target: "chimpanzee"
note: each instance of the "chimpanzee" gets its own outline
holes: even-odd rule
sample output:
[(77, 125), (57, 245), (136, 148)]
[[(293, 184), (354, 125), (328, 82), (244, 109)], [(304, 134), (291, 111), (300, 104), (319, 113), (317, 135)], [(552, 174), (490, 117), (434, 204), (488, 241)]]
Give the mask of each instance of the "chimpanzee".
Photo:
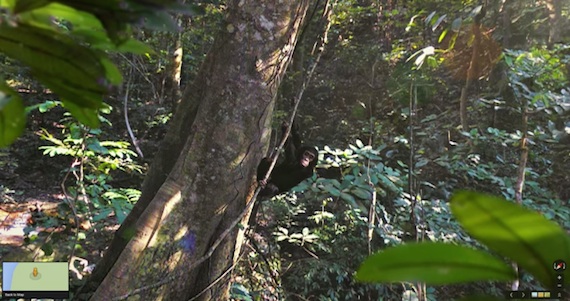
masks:
[[(312, 176), (317, 162), (318, 151), (315, 147), (309, 146), (301, 146), (301, 141), (295, 123), (291, 130), (291, 135), (287, 140), (285, 146), (285, 157), (284, 161), (275, 167), (272, 172), (266, 183), (262, 181), (271, 163), (270, 158), (264, 158), (257, 167), (257, 178), (263, 188), (258, 195), (263, 198), (269, 198), (281, 193), (289, 190), (304, 180)], [(288, 126), (286, 122), (282, 126), (282, 135), (284, 135)]]

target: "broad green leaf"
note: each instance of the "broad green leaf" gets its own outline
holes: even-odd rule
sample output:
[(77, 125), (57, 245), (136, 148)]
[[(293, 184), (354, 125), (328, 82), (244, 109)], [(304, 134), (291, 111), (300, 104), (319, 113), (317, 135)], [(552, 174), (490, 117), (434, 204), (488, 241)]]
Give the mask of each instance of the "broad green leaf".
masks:
[[(71, 7), (58, 3), (52, 3), (47, 6), (24, 13), (18, 16), (20, 23), (25, 24), (55, 32), (66, 34), (70, 34), (82, 41), (88, 43), (91, 47), (100, 48), (112, 48), (114, 45), (107, 35), (105, 29), (97, 17), (87, 12), (75, 9)], [(65, 21), (72, 26), (65, 26), (65, 30), (61, 28), (64, 26), (54, 26), (54, 20), (59, 21)]]
[(358, 281), (383, 283), (409, 281), (420, 281), (430, 285), (438, 285), (492, 280), (501, 281), (507, 281), (515, 278), (515, 274), (511, 267), (502, 261), (482, 251), (472, 249), (464, 246), (442, 243), (412, 243), (389, 248), (369, 257), (362, 263), (356, 275)]
[(0, 0), (0, 7), (4, 8), (8, 8), (7, 9), (12, 11), (16, 4), (16, 0)]
[(553, 262), (559, 259), (570, 258), (570, 239), (561, 228), (538, 213), (527, 209), (498, 197), (468, 191), (464, 191), (455, 194), (452, 198), (451, 203), (452, 212), (469, 234), (486, 245), (492, 250), (511, 259), (533, 275), (543, 284), (549, 288), (555, 288), (555, 282), (553, 270)]
[(16, 138), (20, 136), (24, 129), (26, 120), (24, 104), (17, 92), (16, 92), (6, 85), (4, 81), (0, 81), (0, 147), (4, 147), (9, 145), (14, 142)]
[(76, 118), (82, 123), (89, 127), (98, 128), (100, 124), (98, 117), (98, 110), (85, 107), (81, 107), (76, 105), (72, 102), (64, 100), (63, 102), (64, 104), (63, 106)]
[(116, 71), (112, 70), (104, 59), (105, 55), (78, 44), (67, 36), (46, 30), (26, 26), (10, 27), (6, 25), (0, 25), (0, 51), (30, 66), (32, 73), (43, 83), (61, 97), (75, 103), (79, 106), (95, 109), (101, 107), (101, 97), (108, 92), (109, 84), (106, 79), (107, 74), (112, 75), (111, 82), (116, 84), (117, 80)]
[(152, 54), (156, 52), (150, 47), (144, 43), (140, 41), (133, 39), (129, 39), (123, 42), (124, 43), (119, 44), (116, 50), (122, 52), (128, 52), (136, 54), (145, 54), (149, 53)]
[(84, 29), (77, 29), (73, 31), (74, 35), (81, 37), (85, 43), (89, 44), (93, 48), (105, 51), (111, 51), (116, 49), (115, 43), (110, 40), (105, 31), (99, 31), (91, 29), (86, 28)]
[(60, 96), (63, 102), (74, 102), (77, 106), (92, 109), (99, 109), (102, 105), (102, 97), (103, 95), (101, 91), (95, 91), (87, 89), (80, 85), (75, 85), (74, 83), (66, 82), (64, 78), (54, 77), (49, 77), (48, 75), (34, 72), (34, 76), (41, 82), (47, 86), (53, 91)]
[(14, 8), (13, 13), (17, 14), (23, 12), (39, 8), (49, 4), (49, 0), (19, 0), (14, 4), (16, 4)]
[(121, 73), (118, 69), (115, 64), (112, 63), (109, 59), (105, 57), (101, 57), (100, 60), (105, 70), (105, 76), (107, 81), (112, 85), (118, 85), (122, 82), (123, 78)]
[(102, 91), (107, 91), (96, 81), (105, 77), (104, 69), (99, 60), (99, 56), (88, 48), (80, 45), (65, 35), (37, 28), (30, 27), (22, 25), (17, 27), (11, 27), (3, 24), (0, 28), (0, 50), (11, 57), (21, 61), (29, 66), (36, 71), (54, 76), (62, 77), (73, 82), (83, 84), (86, 88), (99, 89)]
[(103, 29), (101, 22), (92, 14), (86, 11), (78, 10), (66, 5), (52, 2), (50, 4), (26, 13), (19, 14), (19, 22), (38, 26), (45, 25), (51, 25), (50, 28), (54, 28), (53, 25), (54, 17), (60, 20), (64, 20), (72, 24), (71, 32), (78, 29), (85, 29), (98, 30)]

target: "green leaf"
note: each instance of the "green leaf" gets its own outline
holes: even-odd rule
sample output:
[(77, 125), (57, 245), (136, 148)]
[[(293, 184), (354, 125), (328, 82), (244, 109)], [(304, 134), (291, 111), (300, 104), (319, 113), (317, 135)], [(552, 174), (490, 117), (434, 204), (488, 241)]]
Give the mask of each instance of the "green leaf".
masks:
[(292, 189), (291, 190), (291, 191), (296, 192), (302, 192), (306, 190), (312, 186), (306, 181), (303, 181)]
[[(6, 25), (0, 25), (0, 50), (9, 56), (18, 60), (29, 66), (33, 74), (43, 83), (61, 97), (75, 103), (79, 106), (95, 109), (101, 107), (101, 97), (108, 92), (109, 87), (106, 77), (107, 73), (114, 74), (104, 62), (105, 54), (80, 45), (65, 35), (42, 29), (22, 25), (17, 27), (10, 27)], [(117, 82), (116, 76), (112, 76), (111, 83)]]
[(97, 140), (93, 140), (95, 141), (89, 141), (91, 142), (87, 145), (87, 149), (94, 151), (95, 153), (104, 154), (108, 154), (109, 152), (109, 150), (101, 145), (99, 141)]
[(19, 22), (30, 25), (47, 29), (54, 31), (59, 31), (60, 27), (54, 26), (54, 17), (60, 20), (64, 20), (72, 24), (71, 28), (71, 32), (90, 30), (96, 32), (105, 31), (100, 21), (93, 15), (87, 12), (80, 10), (58, 3), (50, 3), (50, 4), (19, 15)]
[(361, 188), (357, 187), (351, 191), (352, 193), (361, 199), (366, 200), (370, 200), (372, 197), (372, 193), (368, 190)]
[(93, 219), (94, 222), (97, 222), (106, 218), (112, 213), (113, 209), (109, 207), (105, 207), (94, 216)]
[(118, 223), (121, 224), (123, 222), (130, 211), (131, 208), (129, 208), (125, 206), (123, 206), (123, 202), (113, 201), (112, 204), (113, 210), (115, 213)]
[(370, 182), (374, 185), (378, 184), (379, 180), (377, 176), (375, 175), (377, 174), (371, 174), (370, 177)]
[(487, 245), (492, 250), (515, 261), (527, 271), (531, 273), (543, 284), (549, 288), (555, 288), (556, 283), (553, 271), (553, 261), (570, 257), (570, 239), (561, 228), (538, 213), (527, 209), (498, 197), (468, 191), (464, 191), (455, 194), (452, 198), (451, 203), (452, 212), (470, 235)]
[(14, 142), (16, 138), (20, 136), (24, 129), (26, 120), (24, 104), (18, 93), (6, 85), (4, 81), (0, 81), (0, 147), (4, 147), (9, 145)]
[(438, 43), (442, 43), (440, 42), (444, 39), (448, 32), (448, 29), (446, 29), (448, 28), (444, 29), (442, 33), (440, 35), (438, 39)]
[(383, 174), (378, 173), (377, 176), (379, 180), (379, 184), (384, 188), (386, 188), (392, 192), (396, 193), (400, 192), (400, 190), (388, 177)]
[(433, 30), (434, 32), (441, 23), (447, 16), (445, 13), (444, 15), (440, 16), (437, 21), (433, 24), (432, 28), (432, 32)]
[(146, 53), (154, 54), (155, 52), (151, 47), (140, 41), (133, 39), (129, 39), (118, 45), (117, 50), (121, 52), (128, 52), (136, 54), (148, 54)]
[(390, 248), (369, 257), (362, 263), (356, 275), (356, 279), (360, 281), (386, 283), (390, 282), (415, 281), (422, 281), (429, 285), (438, 285), (490, 280), (507, 281), (515, 278), (515, 274), (511, 267), (500, 260), (482, 251), (472, 249), (467, 247), (442, 243), (411, 243)]
[(47, 0), (18, 0), (15, 5), (13, 12), (14, 14), (18, 14), (27, 11), (36, 9), (47, 5), (50, 2)]
[(462, 18), (460, 17), (458, 18), (457, 18), (452, 22), (451, 29), (452, 31), (457, 32), (460, 30), (462, 22)]
[(355, 200), (353, 196), (345, 192), (342, 192), (339, 197), (346, 201), (354, 208), (358, 208), (358, 205), (357, 205)]
[(112, 61), (105, 57), (100, 57), (100, 61), (105, 70), (105, 76), (108, 82), (112, 85), (118, 85), (122, 82), (123, 78), (121, 73), (116, 66)]
[(425, 23), (426, 25), (430, 23), (435, 15), (436, 13), (436, 11), (431, 12), (427, 17), (426, 16)]
[[(70, 33), (83, 40), (88, 42), (89, 40), (85, 39), (82, 34), (75, 34), (82, 31), (87, 37), (94, 33), (102, 32), (106, 38), (105, 32), (101, 24), (95, 16), (69, 7), (58, 3), (51, 3), (51, 4), (18, 14), (18, 23), (31, 28), (36, 28), (60, 34), (70, 35)], [(107, 38), (108, 44), (111, 41)]]
[(64, 107), (78, 120), (85, 125), (92, 128), (98, 128), (100, 124), (98, 117), (98, 110), (94, 109), (83, 107), (78, 106), (73, 103), (69, 101), (64, 100)]
[[(108, 36), (105, 28), (99, 19), (91, 13), (58, 3), (50, 3), (49, 5), (18, 15), (20, 23), (29, 25), (58, 33), (62, 33), (67, 35), (71, 34), (77, 40), (87, 43), (91, 48), (105, 50), (118, 50), (117, 46)], [(64, 26), (54, 26), (54, 20), (60, 22), (65, 21), (65, 29), (62, 29)], [(121, 44), (122, 40), (117, 42)]]
[(48, 100), (41, 103), (28, 106), (25, 109), (26, 114), (28, 114), (33, 111), (37, 109), (40, 113), (44, 113), (61, 104), (59, 101), (52, 101)]
[(32, 69), (41, 73), (65, 78), (73, 83), (81, 84), (88, 88), (101, 90), (102, 92), (106, 91), (97, 81), (104, 77), (104, 69), (100, 62), (98, 54), (83, 46), (77, 45), (77, 43), (65, 35), (37, 28), (22, 25), (17, 27), (10, 27), (3, 24), (0, 28), (0, 49), (8, 55), (30, 66)]
[(339, 197), (341, 194), (340, 190), (334, 187), (330, 186), (326, 186), (325, 188), (328, 193), (332, 196), (337, 197)]

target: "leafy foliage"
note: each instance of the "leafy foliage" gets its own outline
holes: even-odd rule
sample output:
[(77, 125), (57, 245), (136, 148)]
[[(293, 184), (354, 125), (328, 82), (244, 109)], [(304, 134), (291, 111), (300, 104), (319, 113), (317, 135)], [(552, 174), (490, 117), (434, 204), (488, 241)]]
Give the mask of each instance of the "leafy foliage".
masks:
[[(515, 261), (535, 276), (550, 289), (556, 289), (556, 279), (551, 267), (555, 261), (570, 256), (570, 239), (561, 228), (537, 213), (495, 197), (471, 192), (459, 192), (451, 199), (454, 214), (467, 231), (487, 245), (492, 250)], [(423, 244), (410, 244), (391, 248), (372, 256), (364, 262), (357, 274), (359, 280), (383, 282), (406, 281), (423, 281), (430, 284), (448, 284), (466, 281), (489, 280), (509, 280), (514, 278), (515, 274), (511, 268), (500, 260), (480, 251), (442, 243), (427, 243)]]
[[(90, 129), (76, 122), (68, 116), (63, 119), (62, 140), (44, 129), (39, 133), (40, 138), (51, 143), (53, 145), (42, 146), (43, 154), (51, 157), (58, 156), (68, 156), (73, 158), (75, 163), (66, 171), (74, 175), (76, 181), (74, 185), (67, 188), (72, 198), (85, 200), (87, 205), (84, 209), (90, 214), (90, 218), (95, 222), (102, 220), (114, 212), (119, 223), (122, 222), (140, 196), (140, 191), (133, 189), (116, 189), (107, 183), (113, 180), (111, 172), (118, 170), (131, 173), (139, 173), (143, 171), (141, 166), (135, 163), (134, 158), (138, 155), (129, 149), (130, 143), (122, 141), (100, 141), (99, 137), (103, 131), (99, 129)], [(45, 112), (62, 103), (54, 101), (50, 101), (33, 107)], [(99, 115), (101, 121), (110, 125), (109, 121)], [(110, 108), (106, 108), (105, 112), (109, 112)]]
[[(130, 37), (130, 25), (144, 19), (147, 25), (161, 26), (170, 23), (169, 29), (175, 28), (167, 9), (183, 9), (173, 1), (158, 1), (141, 3), (137, 1), (101, 1), (87, 4), (75, 1), (52, 1), (2, 0), (0, 6), (0, 51), (30, 67), (32, 75), (54, 92), (59, 95), (64, 105), (76, 118), (89, 127), (95, 128), (99, 126), (98, 112), (103, 106), (101, 98), (122, 81), (121, 75), (104, 50), (124, 51), (139, 53), (152, 52), (149, 48)], [(22, 110), (14, 110), (18, 100), (14, 98), (11, 106), (0, 105), (5, 121), (0, 123), (0, 147), (10, 144), (18, 136), (25, 118)], [(16, 94), (8, 86), (3, 85), (2, 92), (9, 95)], [(182, 11), (187, 11), (191, 7), (187, 7)]]
[[(512, 279), (513, 273), (497, 255), (516, 260), (523, 269), (519, 275), (522, 289), (538, 290), (552, 285), (544, 266), (553, 258), (533, 242), (547, 236), (558, 238), (561, 231), (546, 219), (569, 231), (570, 134), (568, 77), (570, 70), (569, 46), (564, 43), (544, 46), (551, 15), (542, 1), (491, 1), (485, 6), (470, 0), (380, 1), (336, 1), (327, 49), (301, 104), (299, 119), (308, 142), (322, 146), (319, 167), (339, 170), (338, 177), (316, 177), (302, 183), (292, 192), (262, 204), (263, 219), (249, 235), (249, 245), (231, 289), (232, 298), (239, 300), (401, 300), (459, 300), (466, 292), (500, 296), (505, 285), (496, 281)], [(135, 135), (152, 148), (158, 145), (175, 103), (167, 104), (172, 87), (168, 85), (173, 44), (179, 37), (183, 50), (182, 86), (194, 79), (224, 15), (224, 5), (202, 5), (207, 13), (191, 20), (168, 16), (167, 10), (180, 11), (173, 1), (66, 1), (0, 0), (0, 51), (8, 55), (1, 71), (9, 84), (0, 83), (0, 145), (9, 145), (23, 131), (25, 115), (35, 108), (43, 112), (61, 104), (84, 124), (73, 122), (67, 114), (62, 123), (47, 119), (62, 131), (42, 130), (38, 133), (49, 143), (41, 148), (50, 164), (57, 157), (71, 158), (75, 164), (64, 170), (67, 199), (77, 206), (79, 216), (99, 224), (114, 214), (120, 223), (140, 194), (138, 189), (117, 189), (113, 180), (119, 171), (136, 174), (139, 168), (127, 143), (106, 134), (107, 121), (99, 115), (108, 109), (101, 99), (123, 79), (119, 71), (129, 77), (130, 96), (127, 105)], [(472, 57), (474, 17), (483, 12), (478, 69), (468, 94), (469, 129), (458, 130), (457, 101)], [(295, 70), (285, 78), (282, 99), (289, 100), (301, 75), (313, 58), (309, 56), (320, 21), (312, 19), (295, 51)], [(514, 199), (522, 137), (528, 138), (522, 208), (493, 196), (463, 195), (463, 203), (451, 197), (458, 189), (470, 189)], [(62, 101), (47, 101), (26, 109), (15, 88), (30, 72)], [(357, 282), (355, 272), (371, 253), (378, 251), (370, 260), (375, 266), (364, 263), (370, 281), (398, 281), (398, 285)], [(175, 29), (182, 23), (184, 32), (157, 34), (144, 30), (132, 31), (131, 24), (153, 29)], [(71, 222), (48, 216), (40, 221), (44, 227)], [(144, 56), (120, 55), (121, 63), (110, 59), (110, 52), (148, 54)], [(287, 101), (280, 102), (276, 118), (288, 114)], [(528, 129), (522, 128), (522, 114), (528, 111)], [(421, 296), (417, 279), (429, 283)], [(26, 69), (12, 63), (13, 58), (25, 63)], [(469, 297), (461, 300), (491, 300), (486, 297)], [(54, 245), (46, 244), (43, 251), (51, 254)], [(426, 249), (415, 241), (428, 240)], [(446, 274), (441, 271), (459, 271), (462, 275)], [(134, 33), (149, 46), (131, 38)], [(403, 271), (406, 263), (414, 261), (414, 266)], [(567, 28), (568, 20), (562, 20), (559, 28)], [(558, 42), (569, 40), (566, 31)], [(469, 283), (438, 286), (459, 281)], [(543, 219), (528, 210), (541, 212)], [(15, 192), (5, 188), (4, 196)], [(101, 131), (93, 128), (103, 123)]]

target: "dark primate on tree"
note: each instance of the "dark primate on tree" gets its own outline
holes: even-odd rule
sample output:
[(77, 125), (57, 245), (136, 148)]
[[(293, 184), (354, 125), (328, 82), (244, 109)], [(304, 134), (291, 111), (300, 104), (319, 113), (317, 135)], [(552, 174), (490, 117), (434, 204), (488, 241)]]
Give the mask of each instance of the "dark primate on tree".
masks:
[[(289, 190), (304, 180), (312, 176), (316, 165), (318, 152), (316, 148), (311, 146), (301, 146), (301, 139), (294, 123), (289, 136), (284, 146), (285, 152), (285, 160), (274, 168), (270, 176), (266, 182), (262, 181), (270, 165), (270, 158), (263, 158), (257, 169), (257, 178), (263, 188), (258, 195), (263, 198), (269, 198), (281, 193)], [(285, 122), (282, 126), (282, 137), (285, 133), (288, 125)]]

